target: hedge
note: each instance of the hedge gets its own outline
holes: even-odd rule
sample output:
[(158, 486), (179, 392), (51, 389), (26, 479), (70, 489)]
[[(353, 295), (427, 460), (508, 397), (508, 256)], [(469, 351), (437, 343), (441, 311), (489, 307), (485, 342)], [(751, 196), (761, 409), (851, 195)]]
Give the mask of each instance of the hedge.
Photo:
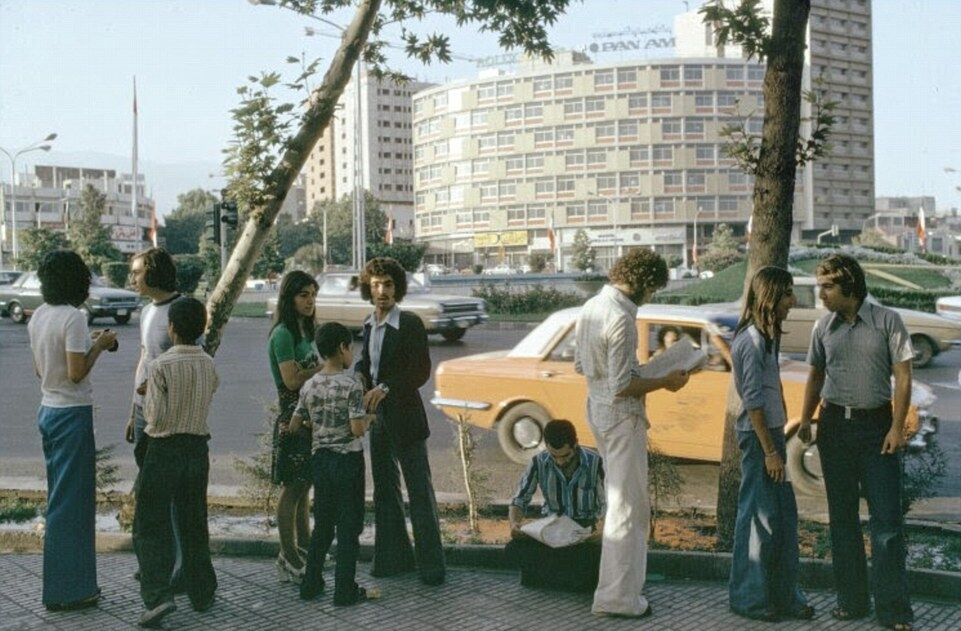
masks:
[(178, 254), (173, 256), (176, 267), (178, 291), (187, 295), (192, 295), (196, 290), (200, 280), (203, 276), (205, 272), (205, 266), (204, 259), (201, 255), (193, 254)]
[(548, 313), (561, 309), (581, 305), (585, 299), (579, 294), (572, 292), (563, 292), (553, 288), (546, 288), (538, 284), (524, 291), (512, 292), (508, 284), (503, 290), (490, 283), (483, 283), (480, 288), (473, 291), (474, 296), (484, 299), (489, 313), (500, 314)]
[(934, 313), (936, 301), (939, 297), (957, 295), (958, 291), (949, 289), (941, 290), (921, 290), (899, 289), (875, 286), (869, 289), (870, 293), (879, 301), (886, 306), (902, 308)]

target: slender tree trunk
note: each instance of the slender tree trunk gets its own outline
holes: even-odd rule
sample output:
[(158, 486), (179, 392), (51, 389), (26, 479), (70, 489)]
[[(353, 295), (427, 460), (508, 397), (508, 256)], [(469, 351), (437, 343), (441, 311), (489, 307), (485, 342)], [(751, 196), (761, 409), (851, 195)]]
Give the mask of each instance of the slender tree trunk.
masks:
[[(765, 111), (758, 168), (755, 177), (753, 218), (744, 295), (755, 270), (768, 265), (787, 266), (793, 220), (794, 191), (797, 167), (796, 152), (800, 126), (805, 43), (811, 0), (775, 0), (771, 38), (763, 87)], [(729, 549), (732, 544), (740, 479), (739, 452), (733, 427), (739, 404), (732, 380), (726, 408), (723, 448), (717, 502), (718, 545), (723, 549)]]
[(362, 0), (320, 85), (310, 99), (310, 105), (304, 116), (302, 126), (287, 145), (278, 165), (263, 184), (269, 203), (261, 207), (253, 208), (227, 264), (207, 303), (209, 317), (205, 346), (208, 353), (215, 354), (220, 344), (223, 329), (265, 242), (287, 194), (313, 147), (331, 121), (337, 101), (342, 93), (365, 46), (382, 0)]

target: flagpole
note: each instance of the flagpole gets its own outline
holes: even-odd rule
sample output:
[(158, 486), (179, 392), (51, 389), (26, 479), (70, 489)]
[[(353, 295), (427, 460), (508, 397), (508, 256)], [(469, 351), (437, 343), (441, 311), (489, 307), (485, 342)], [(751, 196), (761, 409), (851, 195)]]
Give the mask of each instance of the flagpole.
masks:
[(135, 220), (134, 227), (138, 225), (137, 220), (138, 212), (138, 132), (137, 128), (138, 118), (138, 114), (136, 88), (136, 79), (134, 75), (133, 80), (133, 119), (132, 142), (132, 183), (131, 206), (131, 213)]

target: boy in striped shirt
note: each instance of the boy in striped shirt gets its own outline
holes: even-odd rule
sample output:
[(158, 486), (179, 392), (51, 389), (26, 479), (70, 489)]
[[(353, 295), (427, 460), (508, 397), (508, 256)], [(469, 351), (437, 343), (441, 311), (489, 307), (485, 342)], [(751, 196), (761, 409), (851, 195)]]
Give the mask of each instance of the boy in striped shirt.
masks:
[(212, 358), (196, 344), (206, 325), (206, 309), (197, 299), (182, 297), (170, 304), (168, 330), (173, 346), (149, 364), (144, 401), (144, 414), (146, 419), (144, 461), (137, 480), (136, 510), (133, 528), (133, 541), (140, 568), (140, 586), (145, 609), (139, 620), (141, 626), (152, 628), (159, 625), (163, 617), (176, 609), (169, 579), (174, 561), (173, 535), (169, 514), (171, 501), (176, 508), (182, 538), (184, 586), (194, 611), (206, 611), (213, 603), (217, 582), (210, 557), (207, 518), (207, 491), (209, 467), (207, 415), (218, 381)]

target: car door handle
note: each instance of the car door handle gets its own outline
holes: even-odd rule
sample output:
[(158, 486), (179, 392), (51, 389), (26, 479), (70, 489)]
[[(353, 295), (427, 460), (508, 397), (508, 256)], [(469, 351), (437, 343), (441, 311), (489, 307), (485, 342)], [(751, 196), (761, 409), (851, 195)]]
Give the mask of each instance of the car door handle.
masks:
[(552, 371), (544, 370), (545, 371), (540, 371), (539, 375), (543, 378), (550, 378), (556, 375), (557, 373)]

